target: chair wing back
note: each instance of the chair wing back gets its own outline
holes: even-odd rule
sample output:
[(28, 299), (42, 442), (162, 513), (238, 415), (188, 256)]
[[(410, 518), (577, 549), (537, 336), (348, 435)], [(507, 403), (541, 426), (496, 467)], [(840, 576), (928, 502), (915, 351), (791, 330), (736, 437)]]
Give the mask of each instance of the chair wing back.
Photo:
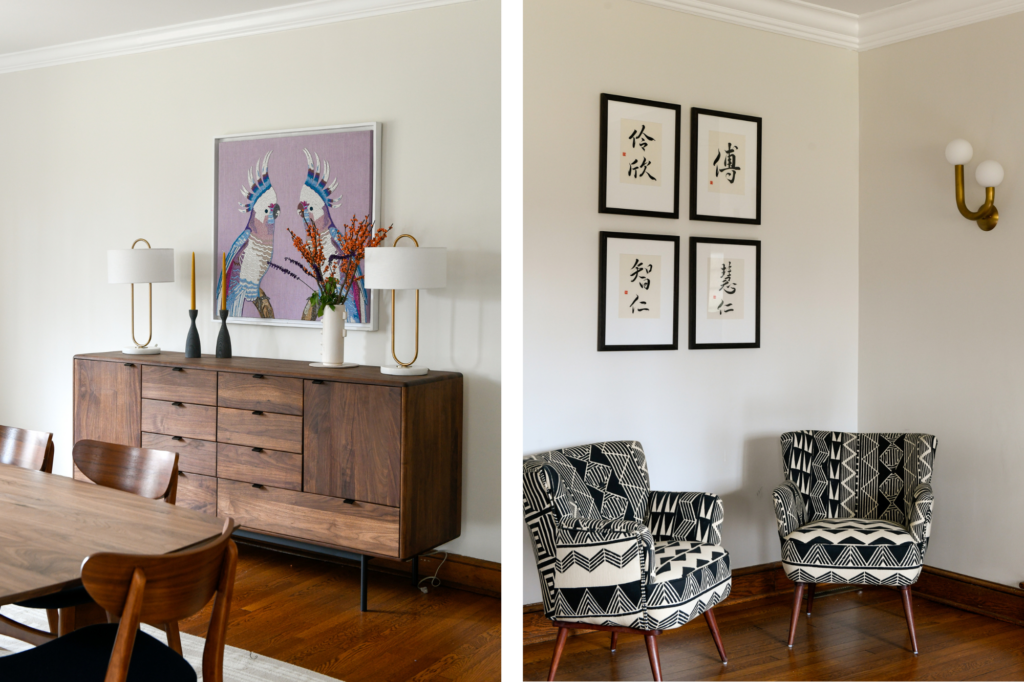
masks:
[(919, 485), (930, 484), (938, 440), (933, 435), (916, 433), (854, 433), (815, 431), (786, 432), (781, 437), (785, 477), (799, 488), (806, 507), (808, 521), (832, 518), (882, 519), (906, 526), (912, 517), (915, 491)]
[(178, 454), (172, 452), (120, 445), (90, 440), (82, 440), (75, 444), (72, 455), (75, 465), (92, 481), (97, 484), (129, 492), (151, 499), (168, 498), (168, 502), (175, 502), (172, 496), (176, 491)]
[[(530, 531), (539, 572), (545, 581), (553, 580), (553, 567), (556, 560), (555, 529), (562, 518), (627, 520), (643, 522), (647, 514), (650, 485), (645, 456), (641, 444), (635, 441), (616, 441), (562, 449), (525, 457), (523, 465), (523, 500), (525, 521)], [(553, 607), (554, 584), (546, 584), (544, 598), (547, 612)]]
[(209, 602), (221, 583), (230, 548), (234, 544), (229, 537), (234, 528), (233, 519), (227, 519), (222, 534), (214, 540), (195, 549), (163, 555), (146, 555), (99, 553), (89, 556), (82, 566), (82, 581), (90, 596), (107, 611), (121, 616), (124, 610), (135, 569), (141, 569), (145, 577), (140, 615), (142, 621), (156, 623), (172, 622), (182, 620), (198, 612)]
[(51, 433), (34, 431), (12, 427), (0, 426), (0, 464), (7, 464), (51, 474), (54, 450)]

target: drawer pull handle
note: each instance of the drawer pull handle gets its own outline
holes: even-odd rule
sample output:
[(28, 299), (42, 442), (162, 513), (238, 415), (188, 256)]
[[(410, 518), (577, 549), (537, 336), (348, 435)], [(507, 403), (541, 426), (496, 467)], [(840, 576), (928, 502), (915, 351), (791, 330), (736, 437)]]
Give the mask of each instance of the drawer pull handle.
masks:
[(254, 374), (253, 373), (252, 378), (257, 379), (263, 379), (265, 375), (261, 374)]
[(264, 452), (264, 449), (260, 447), (253, 447), (252, 450), (252, 452), (260, 453)]
[(181, 402), (172, 402), (172, 406), (180, 407), (184, 407), (184, 404)]
[(177, 441), (183, 442), (184, 440), (184, 438), (179, 436), (172, 436), (172, 440)]
[(262, 489), (264, 488), (264, 485), (262, 484), (253, 483), (252, 486), (253, 488)]
[(316, 379), (318, 380), (314, 380), (311, 382), (315, 385), (320, 385), (324, 384), (324, 381), (322, 380)]
[(356, 500), (352, 499), (344, 499), (343, 502), (345, 504), (354, 504)]
[(134, 363), (124, 363), (124, 366), (127, 367), (133, 367), (135, 366)]
[(257, 410), (252, 412), (252, 415), (258, 416), (262, 416), (264, 413), (263, 411)]
[(173, 370), (172, 371), (178, 372), (182, 372), (185, 370), (181, 367), (175, 367), (171, 369)]

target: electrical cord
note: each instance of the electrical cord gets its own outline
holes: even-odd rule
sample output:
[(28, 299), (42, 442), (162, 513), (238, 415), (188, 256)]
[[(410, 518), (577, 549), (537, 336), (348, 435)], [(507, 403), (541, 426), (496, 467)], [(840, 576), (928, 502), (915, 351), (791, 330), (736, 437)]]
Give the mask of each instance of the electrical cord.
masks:
[[(424, 594), (428, 593), (429, 589), (438, 587), (441, 585), (441, 581), (437, 577), (440, 569), (447, 559), (448, 553), (444, 551), (444, 557), (440, 563), (432, 576), (428, 576), (420, 579), (418, 584), (419, 588)], [(422, 584), (425, 580), (431, 580), (429, 587)], [(428, 556), (436, 556), (439, 552), (435, 552)]]

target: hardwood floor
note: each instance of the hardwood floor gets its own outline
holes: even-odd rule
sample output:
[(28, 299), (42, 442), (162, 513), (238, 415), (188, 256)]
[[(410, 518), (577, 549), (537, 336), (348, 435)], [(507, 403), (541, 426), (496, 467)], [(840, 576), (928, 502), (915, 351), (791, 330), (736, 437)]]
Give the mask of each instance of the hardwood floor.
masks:
[[(409, 578), (371, 571), (369, 575), (369, 613), (359, 612), (359, 570), (355, 567), (288, 554), (240, 543), (236, 581), (226, 643), (349, 682), (424, 680), (495, 680), (500, 678), (500, 599), (443, 586), (424, 594), (411, 586)], [(181, 631), (205, 637), (210, 610), (209, 604), (199, 615), (180, 623)]]
[[(913, 600), (920, 655), (913, 656), (898, 589), (870, 588), (836, 594), (819, 593), (814, 600), (812, 617), (801, 614), (793, 650), (787, 648), (792, 595), (784, 595), (729, 608), (728, 601), (715, 610), (729, 664), (722, 665), (703, 618), (658, 637), (664, 680), (1024, 680), (1024, 628), (917, 597)], [(651, 680), (651, 671), (643, 639), (640, 635), (619, 635), (617, 653), (610, 653), (608, 633), (595, 633), (570, 637), (562, 654), (556, 680)], [(546, 680), (553, 647), (551, 641), (524, 647), (524, 680)]]

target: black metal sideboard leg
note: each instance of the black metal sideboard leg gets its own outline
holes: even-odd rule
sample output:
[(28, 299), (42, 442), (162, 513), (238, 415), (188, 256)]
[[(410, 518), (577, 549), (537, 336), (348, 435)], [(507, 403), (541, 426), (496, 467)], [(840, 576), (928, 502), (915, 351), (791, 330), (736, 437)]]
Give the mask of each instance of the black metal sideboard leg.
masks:
[(414, 587), (418, 587), (419, 583), (419, 555), (415, 555), (411, 560), (412, 566), (412, 583)]
[(366, 555), (360, 555), (360, 608), (361, 612), (367, 612), (367, 583), (368, 563), (369, 557)]

